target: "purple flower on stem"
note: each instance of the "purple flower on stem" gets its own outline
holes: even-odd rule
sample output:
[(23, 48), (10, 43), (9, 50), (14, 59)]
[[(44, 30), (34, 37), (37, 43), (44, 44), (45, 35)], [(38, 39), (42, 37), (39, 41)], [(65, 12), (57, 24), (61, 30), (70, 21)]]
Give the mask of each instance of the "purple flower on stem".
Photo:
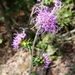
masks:
[(42, 66), (42, 69), (48, 68), (49, 64), (50, 64), (50, 60), (47, 54), (43, 53), (42, 56), (43, 57), (45, 61), (44, 66)]
[(26, 34), (24, 28), (22, 33), (17, 33), (13, 40), (12, 45), (14, 48), (14, 49), (18, 49), (23, 38), (24, 40), (26, 36)]
[(57, 33), (60, 28), (56, 25), (58, 23), (56, 21), (59, 14), (57, 10), (61, 8), (61, 1), (59, 0), (54, 0), (54, 6), (50, 8), (44, 5), (42, 5), (42, 7), (37, 6), (35, 9), (34, 14), (36, 14), (36, 16), (33, 21), (35, 22), (35, 23), (34, 27), (37, 28), (39, 28), (38, 34), (40, 34), (44, 32), (46, 32)]
[(43, 8), (41, 9), (37, 7), (37, 10), (35, 11), (37, 14), (36, 18), (35, 19), (35, 26), (33, 27), (37, 27), (41, 26), (39, 30), (39, 33), (46, 32), (52, 32), (57, 33), (58, 31), (58, 26), (56, 24), (56, 15), (55, 17), (54, 13), (51, 13), (49, 8), (47, 6), (43, 6)]

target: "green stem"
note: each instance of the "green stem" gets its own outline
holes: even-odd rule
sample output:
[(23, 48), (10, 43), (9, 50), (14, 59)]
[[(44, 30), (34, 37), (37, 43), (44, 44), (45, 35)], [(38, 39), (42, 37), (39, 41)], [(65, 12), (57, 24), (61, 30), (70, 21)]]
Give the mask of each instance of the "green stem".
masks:
[(42, 0), (41, 5), (41, 9), (43, 4), (44, 4), (45, 0)]
[[(31, 75), (31, 72), (33, 68), (33, 56), (35, 45), (37, 39), (38, 33), (39, 30), (41, 26), (39, 26), (39, 28), (37, 30), (33, 43), (31, 55), (31, 61), (30, 68), (29, 75)], [(44, 0), (42, 0), (41, 7), (42, 10), (42, 5), (44, 4)]]
[(30, 75), (33, 67), (33, 56), (35, 45), (37, 38), (39, 29), (38, 29), (35, 36), (33, 43), (31, 55), (31, 61), (29, 74)]

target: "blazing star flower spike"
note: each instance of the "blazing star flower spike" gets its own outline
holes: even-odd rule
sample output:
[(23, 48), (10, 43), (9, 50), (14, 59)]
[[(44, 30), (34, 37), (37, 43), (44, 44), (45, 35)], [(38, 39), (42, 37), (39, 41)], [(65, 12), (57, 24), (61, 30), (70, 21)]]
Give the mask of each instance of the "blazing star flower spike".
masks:
[(24, 29), (22, 33), (17, 33), (13, 40), (12, 45), (14, 48), (14, 49), (18, 49), (23, 38), (24, 40), (26, 36), (25, 30)]
[(50, 64), (50, 60), (47, 54), (43, 53), (42, 56), (43, 57), (45, 61), (44, 66), (42, 66), (42, 69), (48, 68), (49, 64)]

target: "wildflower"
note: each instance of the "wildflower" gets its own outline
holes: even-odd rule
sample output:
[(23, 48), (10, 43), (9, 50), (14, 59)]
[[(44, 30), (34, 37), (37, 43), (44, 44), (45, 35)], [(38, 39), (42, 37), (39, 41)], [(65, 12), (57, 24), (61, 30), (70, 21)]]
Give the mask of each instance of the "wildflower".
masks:
[(62, 7), (62, 4), (60, 0), (54, 0), (54, 3), (55, 7), (60, 8)]
[(50, 60), (47, 54), (43, 53), (42, 56), (44, 58), (45, 62), (44, 61), (44, 66), (42, 66), (42, 69), (48, 68), (49, 64), (50, 64)]
[(36, 14), (37, 12), (37, 15), (35, 19), (35, 26), (33, 27), (39, 27), (40, 25), (39, 33), (46, 32), (54, 32), (54, 33), (58, 32), (58, 26), (56, 24), (56, 15), (55, 17), (54, 13), (49, 12), (52, 10), (46, 6), (42, 6), (44, 7), (41, 9), (37, 7)]
[(22, 33), (17, 33), (13, 40), (12, 45), (14, 48), (14, 49), (18, 49), (22, 40), (25, 39), (26, 35), (25, 31), (24, 29)]
[(40, 2), (40, 0), (37, 0), (37, 2)]
[(44, 32), (57, 33), (59, 29), (58, 25), (57, 27), (57, 22), (56, 21), (59, 14), (57, 10), (61, 8), (61, 1), (59, 0), (54, 0), (54, 6), (51, 7), (51, 8), (44, 5), (41, 6), (43, 7), (36, 7), (34, 13), (35, 15), (36, 13), (36, 16), (33, 21), (35, 22), (35, 23), (34, 27), (39, 29), (38, 33), (40, 34)]

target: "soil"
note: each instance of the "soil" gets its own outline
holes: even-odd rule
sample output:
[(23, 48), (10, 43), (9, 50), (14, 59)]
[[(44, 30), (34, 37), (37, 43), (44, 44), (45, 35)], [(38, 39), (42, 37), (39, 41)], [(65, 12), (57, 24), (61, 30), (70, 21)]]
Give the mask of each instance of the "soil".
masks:
[(73, 48), (73, 51), (69, 53), (67, 52), (65, 53), (63, 57), (58, 59), (55, 61), (53, 61), (53, 64), (57, 66), (53, 67), (51, 67), (48, 71), (48, 75), (75, 75), (75, 48)]

